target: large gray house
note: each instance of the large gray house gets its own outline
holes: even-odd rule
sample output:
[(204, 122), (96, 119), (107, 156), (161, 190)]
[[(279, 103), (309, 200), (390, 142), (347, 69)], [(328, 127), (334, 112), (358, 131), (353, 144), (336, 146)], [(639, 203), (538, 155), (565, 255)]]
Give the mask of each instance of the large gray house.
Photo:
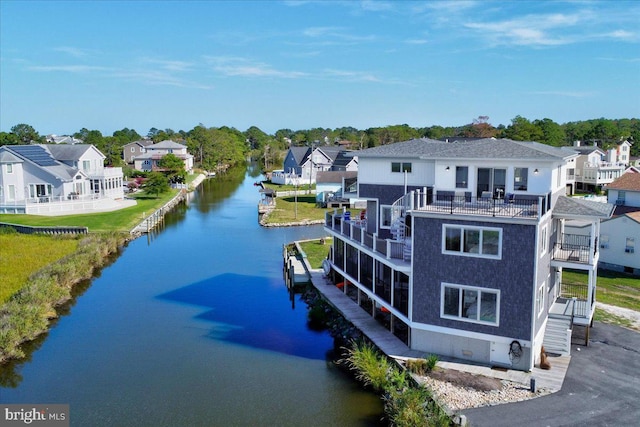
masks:
[[(569, 354), (571, 331), (577, 325), (589, 327), (595, 308), (596, 271), (599, 254), (597, 240), (601, 219), (611, 216), (613, 205), (565, 197), (568, 166), (579, 154), (569, 148), (557, 148), (534, 142), (487, 139), (475, 141), (446, 142), (427, 139), (416, 139), (354, 152), (358, 157), (358, 197), (367, 201), (366, 217), (352, 218), (339, 210), (327, 214), (325, 228), (334, 238), (326, 270), (338, 286), (358, 304), (413, 349), (435, 354), (521, 370), (530, 370), (538, 363), (542, 345), (549, 352)], [(563, 283), (563, 268), (585, 271), (588, 283), (570, 288)], [(578, 220), (588, 224), (588, 236), (575, 236), (564, 233), (565, 223)]]

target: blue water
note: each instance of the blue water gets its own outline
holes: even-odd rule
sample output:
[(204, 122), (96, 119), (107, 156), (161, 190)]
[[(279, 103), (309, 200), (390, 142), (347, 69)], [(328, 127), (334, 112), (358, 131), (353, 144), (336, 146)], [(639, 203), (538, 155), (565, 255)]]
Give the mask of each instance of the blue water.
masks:
[(257, 222), (258, 189), (252, 185), (256, 178), (241, 170), (205, 181), (188, 203), (169, 214), (162, 230), (131, 242), (113, 264), (103, 269), (34, 348), (27, 361), (0, 367), (0, 403), (68, 403), (73, 426), (378, 426), (382, 410), (380, 398), (362, 390), (352, 379), (328, 360), (335, 344), (327, 332), (308, 329), (305, 304), (297, 298), (292, 303), (282, 277), (282, 245), (298, 239), (324, 236), (323, 227), (262, 228)]

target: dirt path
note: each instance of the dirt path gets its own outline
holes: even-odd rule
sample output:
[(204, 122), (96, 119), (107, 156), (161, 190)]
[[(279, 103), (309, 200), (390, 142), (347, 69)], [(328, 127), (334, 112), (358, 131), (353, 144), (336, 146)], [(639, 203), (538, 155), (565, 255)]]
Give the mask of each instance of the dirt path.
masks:
[(640, 312), (629, 309), (618, 307), (611, 305), (605, 304), (597, 301), (597, 307), (602, 309), (614, 315), (630, 320), (633, 324), (632, 328), (640, 332)]

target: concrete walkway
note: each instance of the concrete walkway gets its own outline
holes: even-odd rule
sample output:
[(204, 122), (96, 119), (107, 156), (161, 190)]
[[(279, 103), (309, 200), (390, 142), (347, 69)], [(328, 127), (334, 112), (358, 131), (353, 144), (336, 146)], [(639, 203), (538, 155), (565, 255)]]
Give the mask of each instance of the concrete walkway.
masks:
[[(327, 279), (322, 270), (309, 270), (312, 284), (324, 297), (327, 301), (376, 345), (384, 354), (399, 360), (405, 360), (409, 358), (425, 358), (429, 355), (423, 352), (412, 350), (399, 339), (351, 300), (342, 290), (335, 286)], [(515, 382), (530, 387), (531, 378), (535, 378), (537, 388), (547, 389), (551, 392), (556, 392), (561, 389), (570, 361), (570, 356), (549, 357), (552, 368), (551, 370), (542, 370), (535, 367), (530, 373), (516, 370), (498, 370), (486, 365), (475, 364), (471, 362), (441, 358), (437, 365), (441, 367)]]

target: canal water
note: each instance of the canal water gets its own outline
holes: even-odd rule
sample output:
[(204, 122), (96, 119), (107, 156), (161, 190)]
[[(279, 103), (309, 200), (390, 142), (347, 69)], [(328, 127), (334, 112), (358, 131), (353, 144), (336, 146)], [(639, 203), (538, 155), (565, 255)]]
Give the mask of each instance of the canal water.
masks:
[(117, 259), (84, 287), (52, 329), (32, 346), (27, 361), (0, 367), (0, 403), (69, 403), (71, 426), (379, 426), (383, 407), (378, 396), (361, 390), (348, 374), (331, 364), (334, 342), (326, 331), (317, 332), (307, 327), (306, 305), (298, 299), (291, 302), (282, 277), (282, 245), (293, 240), (323, 236), (322, 227), (261, 228), (257, 221), (258, 190), (256, 173), (242, 168), (205, 181), (188, 202), (168, 215), (162, 230), (129, 243)]

